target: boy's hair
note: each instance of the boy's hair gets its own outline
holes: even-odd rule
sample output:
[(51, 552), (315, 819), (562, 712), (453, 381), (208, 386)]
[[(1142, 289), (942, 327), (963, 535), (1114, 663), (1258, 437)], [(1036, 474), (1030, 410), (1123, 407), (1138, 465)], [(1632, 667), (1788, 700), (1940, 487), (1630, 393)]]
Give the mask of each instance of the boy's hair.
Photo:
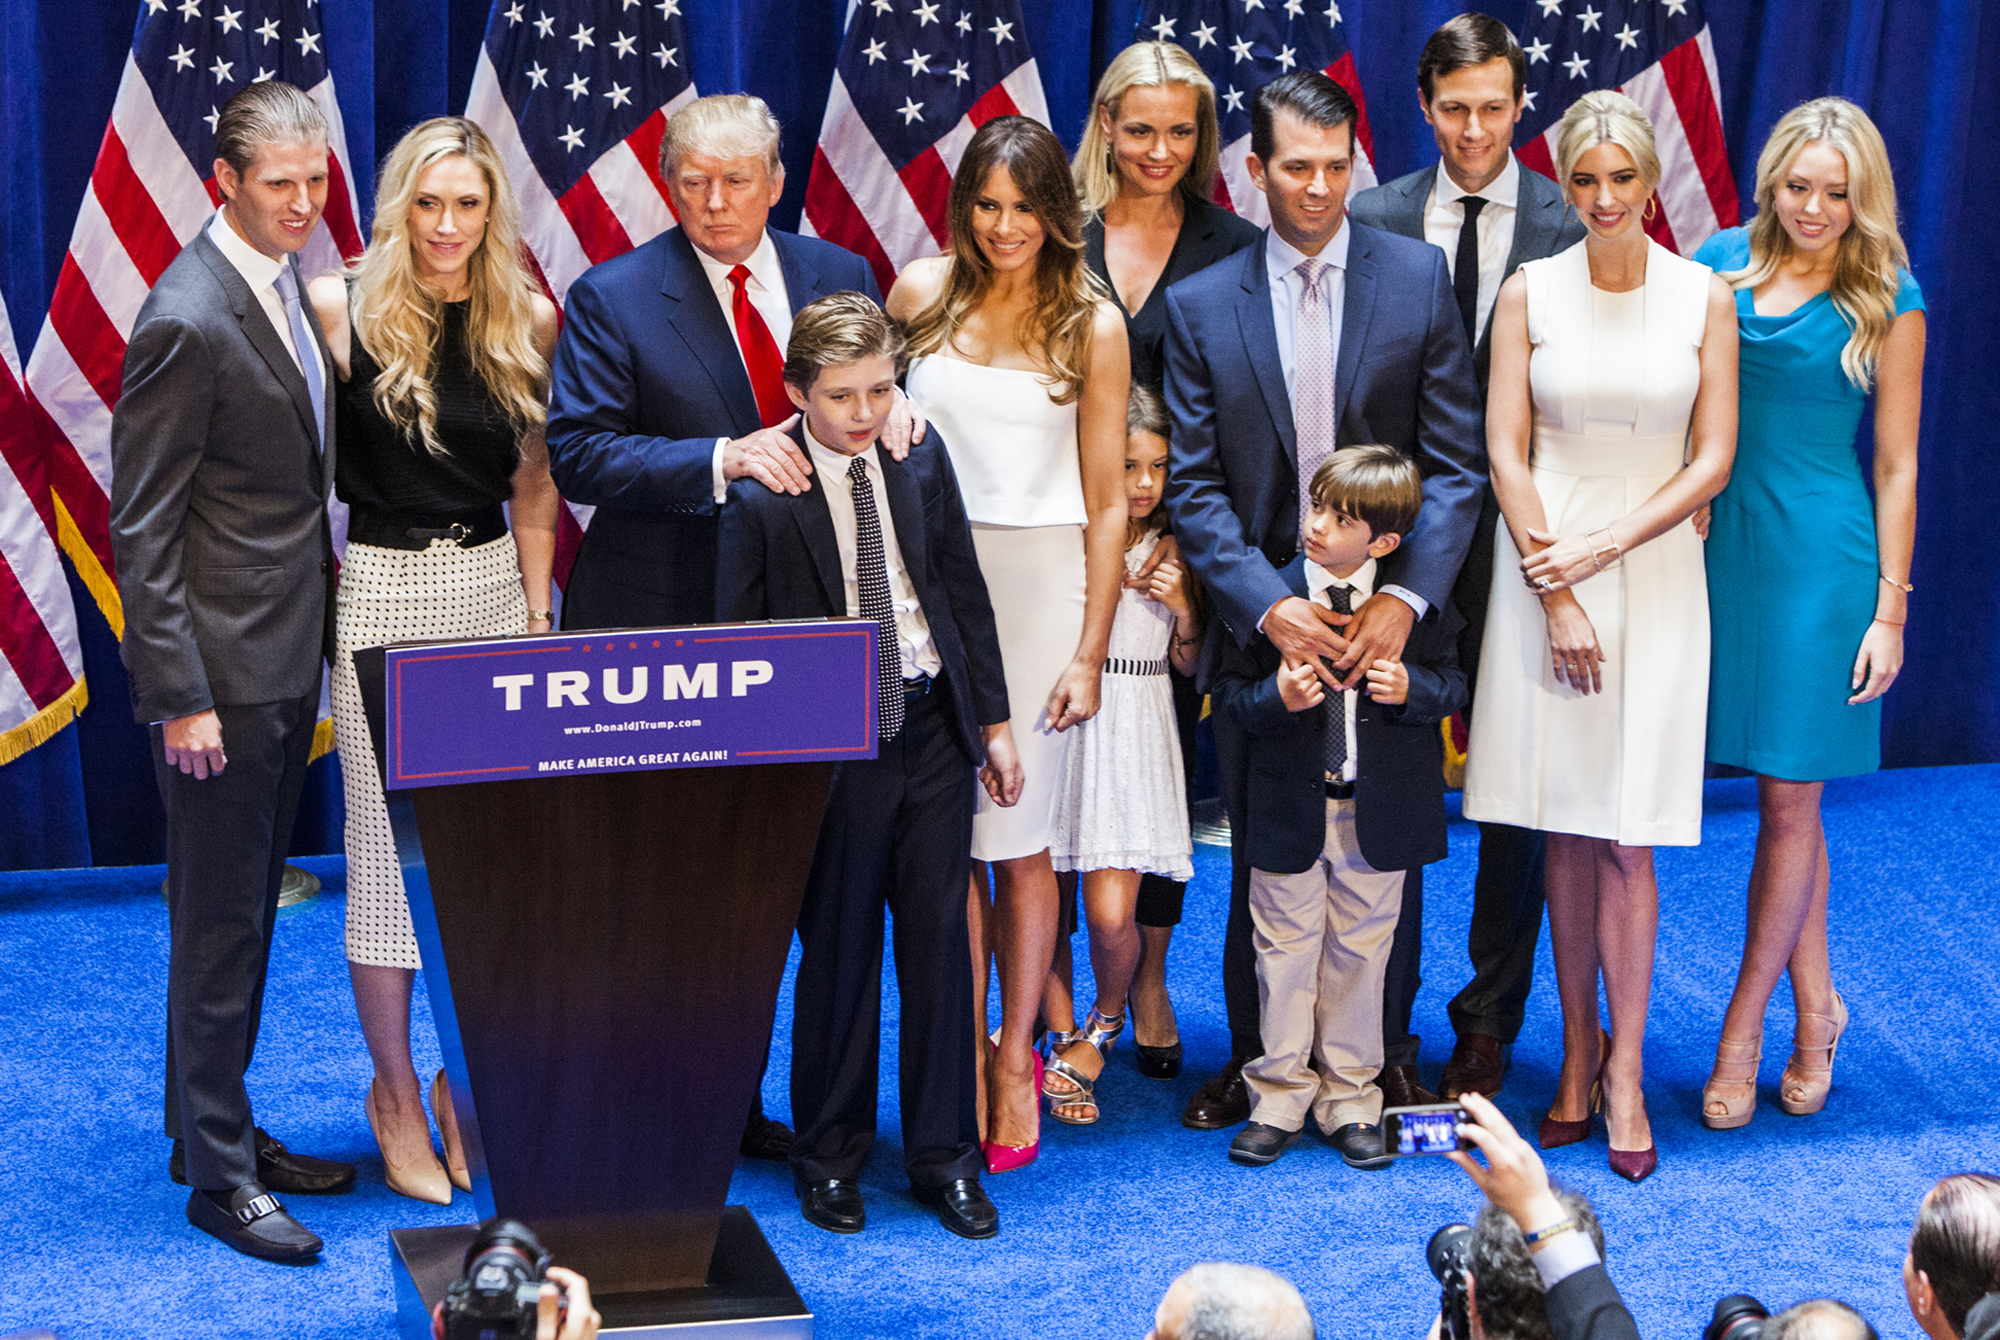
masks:
[(1986, 1294), (2000, 1289), (2000, 1179), (1987, 1174), (1969, 1173), (1946, 1177), (1935, 1185), (1921, 1200), (1909, 1247), (1912, 1266), (1928, 1276), (1940, 1310), (1955, 1334), (1964, 1335), (1969, 1310)]
[(1171, 441), (1170, 420), (1160, 397), (1144, 385), (1136, 381), (1131, 384), (1128, 400), (1127, 421), (1127, 435), (1143, 432), (1157, 436), (1164, 440)]
[(1375, 539), (1387, 534), (1406, 535), (1415, 523), (1422, 501), (1422, 476), (1412, 460), (1391, 446), (1372, 444), (1340, 448), (1317, 469), (1309, 485), (1312, 504), (1345, 514), (1367, 523)]
[(888, 357), (899, 377), (907, 364), (908, 346), (901, 326), (871, 299), (858, 291), (846, 290), (814, 301), (795, 315), (782, 374), (786, 382), (803, 390), (809, 390), (820, 373), (828, 368), (849, 365), (874, 357)]

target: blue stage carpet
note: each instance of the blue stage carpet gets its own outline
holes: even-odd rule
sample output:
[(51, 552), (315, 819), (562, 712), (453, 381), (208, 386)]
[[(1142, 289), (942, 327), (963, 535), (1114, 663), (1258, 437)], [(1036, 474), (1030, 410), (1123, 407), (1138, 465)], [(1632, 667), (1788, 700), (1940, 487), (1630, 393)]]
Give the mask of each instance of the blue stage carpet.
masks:
[[(1704, 846), (1660, 851), (1663, 917), (1649, 1041), (1651, 1111), (1663, 1162), (1650, 1182), (1631, 1187), (1608, 1172), (1601, 1123), (1589, 1142), (1550, 1155), (1552, 1170), (1596, 1199), (1610, 1243), (1610, 1267), (1649, 1337), (1696, 1335), (1716, 1296), (1745, 1289), (1777, 1305), (1826, 1292), (1855, 1302), (1886, 1336), (1913, 1336), (1897, 1275), (1917, 1197), (1941, 1174), (2000, 1165), (2000, 1121), (1993, 1105), (2000, 998), (1994, 899), (2000, 884), (2000, 767), (1891, 772), (1828, 786), (1835, 966), (1853, 1015), (1826, 1113), (1792, 1120), (1775, 1109), (1775, 1086), (1790, 1045), (1790, 1000), (1782, 986), (1771, 1010), (1757, 1119), (1743, 1131), (1711, 1134), (1699, 1125), (1699, 1097), (1739, 950), (1756, 806), (1750, 781), (1711, 783)], [(432, 1208), (387, 1193), (360, 1105), (369, 1072), (341, 960), (341, 861), (309, 861), (328, 894), (280, 921), (253, 1089), (260, 1121), (298, 1149), (360, 1162), (361, 1187), (344, 1197), (293, 1197), (292, 1208), (329, 1242), (323, 1262), (293, 1269), (250, 1262), (187, 1226), (159, 1131), (159, 1066), (167, 943), (158, 867), (0, 876), (0, 1012), (7, 1020), (0, 1081), (13, 1096), (0, 1137), (0, 1332), (41, 1323), (72, 1337), (393, 1335), (387, 1229), (470, 1220), (471, 1198)], [(1048, 1124), (1040, 1162), (988, 1183), (1003, 1215), (1003, 1235), (983, 1244), (952, 1238), (906, 1197), (892, 1104), (867, 1179), (869, 1230), (839, 1239), (801, 1221), (784, 1167), (760, 1163), (739, 1169), (731, 1198), (751, 1206), (830, 1340), (880, 1336), (1141, 1336), (1164, 1286), (1191, 1261), (1220, 1257), (1264, 1263), (1300, 1284), (1324, 1336), (1421, 1337), (1437, 1300), (1421, 1251), (1434, 1226), (1475, 1213), (1479, 1194), (1442, 1160), (1414, 1160), (1377, 1174), (1349, 1172), (1323, 1143), (1303, 1142), (1274, 1168), (1247, 1171), (1226, 1162), (1227, 1134), (1183, 1130), (1178, 1111), (1226, 1049), (1217, 981), (1226, 861), (1204, 848), (1171, 968), (1190, 1064), (1173, 1084), (1141, 1079), (1121, 1048), (1101, 1089), (1107, 1117), (1087, 1131)], [(1427, 984), (1418, 1020), (1433, 1081), (1450, 1047), (1444, 1003), (1461, 982), (1476, 830), (1454, 823), (1451, 859), (1428, 875)], [(1559, 1032), (1544, 938), (1542, 974), (1501, 1107), (1531, 1129), (1551, 1093)], [(765, 1097), (774, 1114), (786, 1112), (786, 1044), (778, 1038)], [(427, 1012), (419, 1007), (419, 1066), (437, 1064)]]

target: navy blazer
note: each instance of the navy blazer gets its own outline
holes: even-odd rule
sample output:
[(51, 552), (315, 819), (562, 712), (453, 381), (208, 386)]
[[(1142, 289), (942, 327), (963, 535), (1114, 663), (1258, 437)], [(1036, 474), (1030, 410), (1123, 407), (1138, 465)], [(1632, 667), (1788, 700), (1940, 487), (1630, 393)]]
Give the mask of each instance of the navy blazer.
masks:
[[(1169, 290), (1166, 392), (1175, 432), (1165, 499), (1181, 547), (1238, 647), (1247, 644), (1266, 611), (1289, 592), (1278, 571), (1299, 552), (1296, 438), (1267, 285), (1266, 247), (1259, 243), (1180, 283)], [(1400, 584), (1435, 607), (1446, 601), (1469, 544), (1486, 480), (1483, 423), (1468, 346), (1444, 259), (1437, 248), (1352, 223), (1335, 390), (1336, 444), (1386, 443), (1413, 457), (1425, 475), (1421, 516), (1403, 544), (1384, 561), (1377, 585)], [(1210, 638), (1202, 662), (1210, 673), (1220, 639)]]
[[(552, 477), (567, 500), (597, 506), (565, 591), (565, 627), (581, 628), (705, 622), (714, 616), (716, 509), (710, 467), (717, 438), (744, 437), (762, 424), (731, 325), (684, 230), (677, 228), (588, 270), (568, 291), (563, 330), (554, 359), (547, 437)], [(793, 313), (819, 298), (844, 290), (858, 290), (879, 301), (879, 290), (867, 261), (830, 243), (771, 230)]]
[[(1440, 722), (1465, 705), (1469, 694), (1454, 651), (1460, 620), (1455, 608), (1444, 602), (1414, 626), (1403, 656), (1410, 683), (1405, 704), (1376, 704), (1362, 689), (1356, 712), (1356, 830), (1363, 858), (1378, 871), (1406, 870), (1443, 859), (1447, 855)], [(1251, 867), (1289, 875), (1307, 870), (1323, 851), (1325, 837), (1324, 732), (1343, 727), (1338, 693), (1298, 714), (1285, 707), (1275, 679), (1283, 659), (1269, 640), (1259, 635), (1246, 648), (1225, 642), (1213, 687), (1219, 705), (1246, 734), (1250, 786), (1241, 847)], [(1309, 598), (1303, 554), (1278, 573), (1287, 594)]]
[[(900, 463), (882, 449), (877, 454), (899, 549), (939, 655), (955, 731), (969, 759), (976, 765), (985, 757), (981, 727), (1009, 721), (1008, 700), (996, 624), (956, 478), (940, 433), (934, 424)], [(748, 477), (732, 482), (720, 524), (715, 599), (715, 618), (725, 622), (846, 617), (845, 574), (824, 488), (848, 486), (815, 474), (812, 488), (800, 495), (776, 492)], [(803, 447), (802, 426), (792, 431)]]

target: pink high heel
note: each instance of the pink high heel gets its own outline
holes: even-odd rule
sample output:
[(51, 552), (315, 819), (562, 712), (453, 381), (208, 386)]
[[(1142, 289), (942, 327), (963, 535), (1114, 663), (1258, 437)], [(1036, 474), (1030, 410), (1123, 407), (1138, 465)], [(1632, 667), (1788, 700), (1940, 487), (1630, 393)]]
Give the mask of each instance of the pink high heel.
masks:
[[(1012, 1146), (989, 1140), (982, 1142), (982, 1153), (988, 1174), (997, 1174), (1018, 1169), (1034, 1162), (1039, 1155), (1040, 1141), (1039, 1135), (1040, 1103), (1038, 1098), (1036, 1105), (1036, 1139), (1026, 1146)], [(1032, 1053), (1034, 1068), (1034, 1090), (1039, 1096), (1044, 1078), (1044, 1063), (1038, 1050)]]

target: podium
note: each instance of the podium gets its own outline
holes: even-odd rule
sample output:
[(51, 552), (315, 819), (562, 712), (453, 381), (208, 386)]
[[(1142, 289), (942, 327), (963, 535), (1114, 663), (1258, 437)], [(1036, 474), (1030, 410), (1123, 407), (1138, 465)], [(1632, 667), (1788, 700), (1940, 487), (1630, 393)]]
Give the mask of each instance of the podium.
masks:
[[(500, 1213), (532, 1227), (556, 1261), (587, 1276), (608, 1336), (810, 1337), (813, 1320), (746, 1209), (723, 1204), (773, 1022), (775, 1005), (834, 764), (875, 755), (875, 623), (839, 621), (592, 632), (393, 646), (357, 654), (409, 903), (480, 1219)], [(460, 1268), (474, 1225), (391, 1232), (403, 1334), (429, 1335), (429, 1312)]]

